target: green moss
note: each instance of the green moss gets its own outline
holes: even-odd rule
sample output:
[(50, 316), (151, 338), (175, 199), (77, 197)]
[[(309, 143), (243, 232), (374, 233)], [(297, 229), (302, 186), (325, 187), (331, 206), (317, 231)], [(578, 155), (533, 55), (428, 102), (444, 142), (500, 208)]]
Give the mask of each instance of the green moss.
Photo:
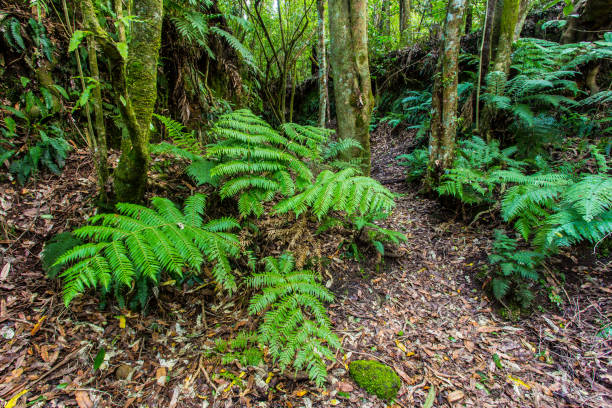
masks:
[(391, 368), (377, 361), (371, 360), (356, 360), (351, 363), (349, 367), (349, 373), (351, 377), (359, 386), (365, 389), (368, 393), (373, 394), (384, 400), (392, 400), (396, 395), (401, 385), (401, 380), (395, 371)]

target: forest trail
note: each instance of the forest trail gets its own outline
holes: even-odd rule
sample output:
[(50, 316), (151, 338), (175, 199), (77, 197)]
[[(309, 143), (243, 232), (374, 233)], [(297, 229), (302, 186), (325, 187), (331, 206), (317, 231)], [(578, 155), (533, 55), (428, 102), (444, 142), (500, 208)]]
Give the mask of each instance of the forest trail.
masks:
[[(0, 324), (4, 341), (0, 344), (0, 398), (6, 400), (27, 388), (24, 401), (44, 400), (56, 404), (93, 401), (100, 406), (118, 406), (201, 407), (204, 400), (214, 407), (383, 407), (387, 405), (357, 387), (348, 376), (345, 363), (358, 359), (377, 359), (394, 367), (403, 381), (396, 407), (421, 407), (433, 383), (437, 407), (609, 407), (610, 377), (598, 375), (611, 341), (596, 337), (599, 313), (610, 305), (610, 290), (597, 267), (576, 266), (576, 270), (590, 271), (589, 278), (566, 286), (575, 302), (565, 303), (562, 310), (534, 314), (528, 319), (513, 323), (501, 319), (474, 279), (485, 258), (491, 235), (454, 220), (437, 201), (424, 198), (404, 182), (404, 171), (393, 159), (407, 148), (385, 130), (373, 134), (373, 175), (398, 194), (397, 206), (386, 225), (405, 233), (409, 241), (401, 246), (399, 258), (388, 259), (381, 269), (344, 260), (341, 274), (334, 272), (335, 301), (328, 310), (345, 351), (329, 369), (330, 382), (325, 392), (304, 379), (296, 380), (272, 370), (272, 376), (260, 369), (247, 368), (245, 378), (236, 380), (245, 370), (232, 364), (220, 366), (204, 357), (203, 351), (214, 347), (214, 339), (227, 337), (254, 324), (236, 297), (214, 297), (208, 289), (193, 288), (185, 292), (171, 286), (165, 286), (150, 313), (142, 315), (113, 307), (99, 308), (97, 297), (88, 295), (76, 299), (68, 310), (62, 305), (60, 283), (45, 277), (38, 256), (46, 239), (69, 226), (78, 225), (93, 212), (92, 196), (95, 189), (94, 166), (84, 150), (71, 154), (62, 177), (49, 175), (22, 188), (9, 184), (0, 185), (0, 203), (10, 224), (24, 233), (12, 244), (2, 263), (11, 262), (10, 270), (3, 269), (0, 278)], [(103, 348), (105, 361), (98, 370), (91, 369)], [(210, 396), (211, 384), (221, 392), (217, 398)]]
[[(602, 339), (592, 344), (586, 341), (593, 329), (591, 323), (596, 316), (581, 316), (581, 312), (604, 300), (608, 295), (583, 282), (575, 305), (566, 304), (563, 311), (535, 313), (528, 319), (512, 322), (501, 319), (475, 279), (478, 270), (485, 264), (492, 233), (484, 235), (460, 222), (453, 221), (437, 201), (419, 197), (414, 186), (407, 186), (404, 180), (405, 170), (393, 159), (407, 147), (396, 142), (404, 137), (389, 138), (390, 131), (374, 132), (372, 176), (400, 195), (397, 207), (384, 226), (402, 231), (408, 236), (408, 242), (401, 247), (402, 256), (384, 268), (384, 272), (347, 284), (343, 295), (339, 293), (338, 306), (331, 309), (338, 333), (344, 338), (343, 345), (351, 359), (377, 359), (395, 368), (402, 378), (404, 385), (400, 391), (399, 403), (404, 407), (423, 406), (430, 385), (435, 384), (436, 406), (513, 407), (610, 407), (610, 378), (587, 378), (585, 368), (592, 364), (597, 365), (597, 356), (605, 355), (606, 342)], [(350, 407), (382, 407), (386, 405), (372, 401), (366, 404), (352, 392)], [(386, 140), (375, 139), (387, 135)]]

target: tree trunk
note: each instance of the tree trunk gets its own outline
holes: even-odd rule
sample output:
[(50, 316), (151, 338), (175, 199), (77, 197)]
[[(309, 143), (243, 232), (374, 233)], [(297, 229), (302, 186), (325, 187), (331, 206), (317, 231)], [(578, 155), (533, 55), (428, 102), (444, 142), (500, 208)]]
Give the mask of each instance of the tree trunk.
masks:
[(513, 42), (515, 42), (519, 39), (528, 14), (533, 4), (528, 0), (520, 0), (520, 3), (518, 15), (518, 20), (514, 32), (513, 38)]
[(334, 82), (334, 92), (338, 125), (338, 134), (340, 138), (354, 138), (361, 143), (363, 150), (352, 152), (355, 156), (360, 155), (362, 162), (361, 167), (365, 175), (369, 175), (370, 169), (370, 153), (369, 124), (374, 102), (372, 93), (368, 60), (367, 37), (367, 0), (329, 0), (330, 44), (330, 59)]
[(317, 49), (318, 69), (319, 93), (319, 127), (325, 127), (327, 122), (326, 114), (329, 96), (328, 95), (328, 80), (327, 69), (326, 50), (325, 39), (326, 35), (325, 22), (325, 4), (324, 0), (317, 0), (318, 30), (318, 45)]
[(108, 178), (107, 151), (107, 146), (106, 131), (104, 122), (103, 105), (101, 90), (100, 76), (97, 59), (97, 53), (94, 39), (90, 36), (87, 40), (90, 71), (92, 77), (96, 82), (92, 94), (92, 101), (95, 118), (95, 139), (96, 137), (95, 154), (96, 166), (98, 177), (98, 185), (100, 189), (100, 201), (105, 204), (107, 203), (106, 185)]
[(400, 12), (400, 43), (403, 47), (410, 43), (412, 36), (410, 21), (411, 5), (410, 0), (399, 0)]
[(473, 7), (471, 3), (467, 5), (467, 8), (465, 20), (465, 30), (464, 32), (466, 35), (471, 33), (473, 22)]
[(457, 93), (458, 77), (458, 57), (460, 50), (460, 45), (462, 18), (467, 0), (450, 0), (445, 21), (443, 37), (438, 65), (438, 72), (435, 79), (432, 97), (432, 109), (431, 130), (429, 146), (430, 152), (427, 181), (430, 187), (436, 184), (444, 170), (451, 167), (454, 159), (455, 141), (457, 125), (457, 115), (458, 97)]
[[(161, 34), (163, 11), (163, 0), (141, 0), (135, 2), (131, 12), (134, 19), (131, 23), (129, 35), (130, 40), (127, 46), (127, 59), (118, 44), (125, 44), (127, 36), (124, 31), (122, 23), (118, 24), (118, 32), (119, 42), (115, 42), (107, 32), (100, 26), (92, 0), (82, 0), (84, 24), (101, 46), (109, 62), (112, 74), (113, 93), (129, 138), (123, 139), (121, 157), (117, 168), (114, 173), (114, 189), (118, 202), (141, 202), (144, 198), (149, 160), (149, 129), (154, 106), (157, 96), (157, 65), (161, 40)], [(123, 17), (121, 0), (115, 0), (117, 21), (121, 21)]]
[(492, 31), (493, 27), (496, 4), (497, 0), (488, 0), (482, 37), (480, 52), (480, 59), (478, 77), (476, 86), (477, 87), (475, 107), (476, 113), (475, 112), (476, 130), (477, 132), (479, 129), (479, 114), (480, 96), (483, 80), (486, 76), (488, 72), (488, 68), (490, 60), (491, 50)]
[(390, 36), (391, 31), (390, 30), (390, 0), (382, 0), (383, 4), (383, 11), (382, 16), (383, 28), (382, 33), (386, 36)]
[(499, 28), (499, 36), (497, 40), (496, 53), (493, 65), (493, 71), (500, 71), (508, 74), (511, 63), (511, 59), (512, 47), (515, 29), (517, 25), (519, 13), (519, 8), (521, 0), (503, 0), (503, 6)]

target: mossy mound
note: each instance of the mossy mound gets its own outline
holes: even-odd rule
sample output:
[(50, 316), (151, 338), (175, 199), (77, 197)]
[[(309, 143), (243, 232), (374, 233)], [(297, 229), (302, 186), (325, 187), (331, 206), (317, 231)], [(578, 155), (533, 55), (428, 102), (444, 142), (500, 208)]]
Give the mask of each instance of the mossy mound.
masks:
[(401, 382), (400, 378), (392, 368), (377, 361), (371, 360), (354, 360), (349, 367), (349, 373), (352, 379), (361, 387), (371, 394), (375, 395), (384, 400), (391, 400), (396, 396), (398, 391), (401, 386)]

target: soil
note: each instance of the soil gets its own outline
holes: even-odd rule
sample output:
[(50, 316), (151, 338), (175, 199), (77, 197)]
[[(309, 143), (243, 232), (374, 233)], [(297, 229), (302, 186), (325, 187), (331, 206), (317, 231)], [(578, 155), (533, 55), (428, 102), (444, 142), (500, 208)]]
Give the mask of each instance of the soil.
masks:
[[(329, 407), (423, 407), (428, 394), (436, 407), (612, 407), (612, 339), (609, 332), (612, 308), (611, 260), (589, 256), (591, 249), (579, 248), (552, 260), (541, 274), (547, 290), (532, 314), (508, 321), (501, 317), (506, 309), (490, 300), (477, 277), (487, 259), (494, 228), (504, 226), (495, 217), (469, 225), (453, 209), (421, 194), (418, 186), (404, 183), (404, 170), (393, 158), (407, 151), (411, 134), (382, 126), (372, 135), (373, 157), (372, 175), (398, 194), (396, 209), (383, 225), (404, 232), (409, 239), (382, 263), (349, 260), (332, 245), (323, 245), (323, 254), (328, 260), (327, 283), (337, 296), (328, 309), (343, 348), (329, 369), (329, 382), (326, 389), (315, 388), (301, 373), (280, 373), (271, 363), (255, 368), (235, 364), (223, 365), (208, 353), (217, 338), (228, 338), (240, 330), (255, 330), (255, 321), (246, 313), (244, 296), (229, 297), (206, 286), (162, 286), (159, 295), (151, 300), (146, 313), (134, 313), (109, 302), (102, 307), (94, 293), (77, 298), (68, 309), (61, 302), (61, 285), (44, 274), (39, 257), (44, 242), (54, 234), (82, 224), (94, 211), (95, 180), (92, 163), (85, 151), (73, 152), (61, 177), (46, 174), (22, 187), (7, 181), (0, 184), (0, 336), (0, 399), (9, 406), (58, 407)], [(348, 377), (348, 364), (355, 359), (376, 359), (394, 368), (403, 382), (396, 401), (389, 404), (365, 393)], [(156, 188), (181, 182), (185, 192), (193, 187), (180, 179), (156, 183)], [(561, 270), (568, 281), (562, 289), (553, 269)], [(104, 361), (97, 370), (94, 361), (104, 355)], [(549, 302), (546, 295), (558, 300), (557, 304)]]

